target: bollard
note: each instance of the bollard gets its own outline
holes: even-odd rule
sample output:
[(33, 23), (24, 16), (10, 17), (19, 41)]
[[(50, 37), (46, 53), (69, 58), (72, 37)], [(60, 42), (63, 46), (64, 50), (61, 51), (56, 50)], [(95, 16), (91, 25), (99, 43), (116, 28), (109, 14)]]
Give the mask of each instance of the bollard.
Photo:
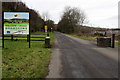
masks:
[(46, 48), (50, 48), (51, 47), (50, 44), (50, 37), (46, 37), (45, 40), (45, 46)]

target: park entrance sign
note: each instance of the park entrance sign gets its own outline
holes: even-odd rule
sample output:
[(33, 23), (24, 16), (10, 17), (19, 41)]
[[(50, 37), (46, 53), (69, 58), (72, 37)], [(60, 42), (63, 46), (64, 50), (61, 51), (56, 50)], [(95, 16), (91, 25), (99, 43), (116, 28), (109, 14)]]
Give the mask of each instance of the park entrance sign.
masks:
[(30, 18), (29, 20), (30, 16), (29, 12), (3, 12), (2, 21), (3, 22), (2, 25), (2, 46), (4, 49), (4, 39), (5, 41), (4, 37), (6, 37), (3, 35), (11, 35), (11, 40), (13, 40), (13, 36), (16, 35), (14, 36), (19, 35), (27, 35), (27, 41), (29, 41), (29, 49), (30, 47), (30, 26), (29, 28), (30, 24), (29, 21), (30, 23)]
[(4, 12), (4, 34), (29, 34), (29, 12)]

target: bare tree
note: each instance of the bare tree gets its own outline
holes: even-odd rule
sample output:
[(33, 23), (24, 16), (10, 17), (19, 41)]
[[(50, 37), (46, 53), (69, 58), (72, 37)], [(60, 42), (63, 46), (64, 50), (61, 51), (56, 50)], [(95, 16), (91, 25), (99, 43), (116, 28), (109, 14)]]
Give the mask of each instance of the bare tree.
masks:
[(63, 32), (72, 33), (74, 32), (76, 27), (79, 25), (85, 24), (84, 23), (86, 19), (85, 13), (81, 10), (79, 8), (73, 7), (74, 8), (70, 7), (66, 7), (64, 11), (60, 21), (58, 25), (58, 29)]

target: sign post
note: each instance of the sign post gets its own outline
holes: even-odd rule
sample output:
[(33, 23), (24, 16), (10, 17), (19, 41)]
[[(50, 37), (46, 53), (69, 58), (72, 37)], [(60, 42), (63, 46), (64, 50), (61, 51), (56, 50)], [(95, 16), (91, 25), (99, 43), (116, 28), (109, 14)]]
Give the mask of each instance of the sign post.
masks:
[(46, 24), (45, 26), (44, 29), (45, 27), (45, 31), (47, 34), (48, 27)]
[[(29, 19), (29, 12), (3, 12), (3, 16), (4, 14), (3, 19), (3, 33), (2, 31), (3, 35), (3, 42), (4, 42), (4, 36), (5, 34), (14, 35), (29, 35), (29, 49), (30, 47), (30, 34)], [(3, 47), (4, 47), (4, 43), (3, 43)]]
[(2, 11), (2, 48), (4, 48), (4, 20), (3, 22), (4, 18), (4, 14), (3, 16), (4, 13)]
[(47, 37), (48, 35), (47, 33), (48, 27), (46, 24), (44, 27)]

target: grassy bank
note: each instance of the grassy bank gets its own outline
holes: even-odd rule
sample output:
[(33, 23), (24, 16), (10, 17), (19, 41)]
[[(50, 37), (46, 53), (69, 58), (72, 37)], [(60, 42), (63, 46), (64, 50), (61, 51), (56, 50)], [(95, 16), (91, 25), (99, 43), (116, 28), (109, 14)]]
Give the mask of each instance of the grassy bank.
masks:
[(119, 41), (115, 41), (115, 45), (120, 46), (120, 42)]
[[(49, 62), (50, 60), (51, 50), (47, 48), (44, 48), (44, 40), (43, 42), (41, 41), (31, 41), (31, 48), (28, 48), (28, 42), (26, 41), (5, 41), (5, 48), (3, 49), (2, 58), (3, 62), (2, 65), (2, 74), (3, 78), (42, 78), (46, 76), (47, 75)], [(54, 37), (54, 33), (50, 33), (51, 41), (51, 43), (53, 43), (55, 38)], [(36, 33), (41, 33), (39, 32), (38, 32)], [(34, 35), (33, 35), (31, 36), (36, 36)]]
[[(92, 37), (80, 36), (79, 36), (72, 34), (66, 34), (68, 35), (82, 39), (91, 41), (95, 41), (93, 42), (97, 41), (97, 39)], [(115, 45), (118, 46), (120, 45), (120, 42), (119, 41), (115, 41)]]
[(86, 40), (93, 41), (97, 41), (97, 39), (95, 38), (83, 36), (79, 36), (71, 34), (66, 34), (74, 37), (75, 37)]

